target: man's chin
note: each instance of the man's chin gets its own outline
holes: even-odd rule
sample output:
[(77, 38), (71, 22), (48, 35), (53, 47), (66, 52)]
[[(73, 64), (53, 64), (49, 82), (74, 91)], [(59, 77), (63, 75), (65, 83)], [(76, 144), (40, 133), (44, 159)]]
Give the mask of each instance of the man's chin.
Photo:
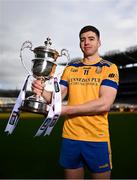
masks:
[(88, 53), (84, 54), (84, 56), (85, 58), (91, 56), (95, 55), (93, 54), (95, 53)]

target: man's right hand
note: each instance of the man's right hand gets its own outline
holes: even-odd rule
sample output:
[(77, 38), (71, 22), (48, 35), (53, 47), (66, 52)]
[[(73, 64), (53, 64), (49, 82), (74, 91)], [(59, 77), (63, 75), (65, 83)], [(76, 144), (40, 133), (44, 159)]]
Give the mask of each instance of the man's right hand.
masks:
[(44, 82), (43, 84), (41, 80), (34, 80), (32, 83), (32, 84), (31, 88), (34, 93), (40, 96), (43, 92), (44, 88)]

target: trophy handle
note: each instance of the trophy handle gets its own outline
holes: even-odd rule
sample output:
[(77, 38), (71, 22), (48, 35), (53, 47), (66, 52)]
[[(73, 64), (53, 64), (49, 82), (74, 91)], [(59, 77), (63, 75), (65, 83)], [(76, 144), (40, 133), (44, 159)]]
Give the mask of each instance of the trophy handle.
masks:
[(23, 55), (22, 57), (23, 50), (27, 48), (31, 50), (32, 52), (33, 50), (32, 49), (32, 45), (31, 41), (25, 41), (22, 45), (20, 51), (20, 56), (21, 62), (23, 66), (28, 73), (29, 75), (33, 75), (32, 74), (28, 69), (25, 64), (23, 60)]
[(59, 56), (64, 56), (62, 55), (66, 56), (68, 61), (67, 62), (65, 66), (67, 66), (70, 61), (70, 56), (68, 52), (68, 50), (64, 49), (61, 50), (61, 55)]

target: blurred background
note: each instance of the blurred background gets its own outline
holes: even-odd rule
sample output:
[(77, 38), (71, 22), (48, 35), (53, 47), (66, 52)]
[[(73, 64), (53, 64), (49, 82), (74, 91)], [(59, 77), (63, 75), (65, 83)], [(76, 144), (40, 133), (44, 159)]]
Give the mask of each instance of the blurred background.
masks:
[[(113, 158), (113, 166), (112, 177), (117, 179), (121, 178), (128, 179), (137, 178), (137, 167), (136, 163), (137, 157), (137, 142), (136, 144), (137, 128), (137, 0), (49, 0), (0, 0), (0, 132), (1, 130), (0, 139), (1, 144), (0, 153), (2, 166), (0, 170), (0, 178), (20, 178), (18, 179), (27, 178), (40, 178), (44, 179), (51, 178), (63, 178), (63, 171), (58, 162), (59, 151), (63, 119), (59, 120), (51, 136), (34, 139), (34, 135), (44, 118), (43, 116), (29, 113), (22, 113), (17, 128), (11, 136), (6, 136), (4, 132), (9, 116), (17, 98), (27, 73), (23, 67), (20, 60), (20, 50), (22, 43), (28, 40), (32, 42), (34, 48), (38, 46), (43, 46), (47, 37), (50, 37), (52, 41), (52, 47), (59, 52), (64, 48), (68, 50), (71, 61), (76, 61), (83, 57), (79, 47), (79, 32), (82, 27), (86, 25), (92, 25), (97, 27), (100, 31), (102, 44), (100, 48), (100, 54), (103, 58), (112, 62), (118, 66), (120, 78), (120, 82), (117, 97), (113, 105), (109, 116)], [(25, 50), (23, 54), (24, 61), (27, 67), (31, 70), (33, 55), (29, 50)], [(66, 63), (66, 58), (60, 59), (60, 68)], [(27, 91), (27, 96), (32, 95), (29, 87)], [(88, 179), (88, 170), (85, 176)]]

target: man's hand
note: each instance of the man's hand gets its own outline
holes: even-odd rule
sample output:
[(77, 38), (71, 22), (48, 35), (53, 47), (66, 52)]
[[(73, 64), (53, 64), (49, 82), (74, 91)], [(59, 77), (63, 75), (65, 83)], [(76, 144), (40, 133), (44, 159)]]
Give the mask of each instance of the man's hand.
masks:
[(43, 92), (44, 90), (44, 82), (43, 84), (41, 80), (34, 80), (32, 83), (32, 84), (31, 88), (34, 93), (40, 96)]
[(32, 83), (32, 84), (31, 88), (34, 93), (39, 96), (42, 96), (45, 100), (46, 102), (51, 103), (52, 92), (49, 92), (45, 90), (44, 91), (45, 83), (40, 80), (34, 80)]

